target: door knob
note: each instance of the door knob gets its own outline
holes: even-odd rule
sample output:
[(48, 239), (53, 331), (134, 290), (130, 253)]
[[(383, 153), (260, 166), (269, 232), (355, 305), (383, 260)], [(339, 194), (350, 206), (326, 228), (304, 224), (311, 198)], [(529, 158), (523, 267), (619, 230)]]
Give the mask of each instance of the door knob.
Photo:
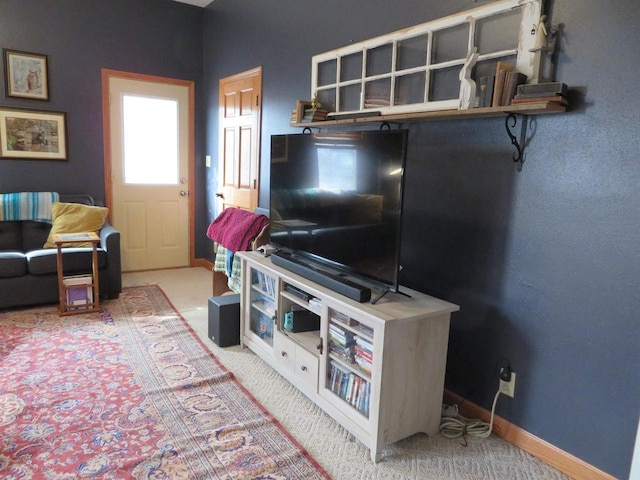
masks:
[(180, 195), (183, 196), (183, 197), (187, 195), (187, 192), (183, 190), (181, 192), (180, 190)]
[(224, 199), (224, 197), (223, 193), (218, 192), (218, 193), (215, 194), (216, 197)]

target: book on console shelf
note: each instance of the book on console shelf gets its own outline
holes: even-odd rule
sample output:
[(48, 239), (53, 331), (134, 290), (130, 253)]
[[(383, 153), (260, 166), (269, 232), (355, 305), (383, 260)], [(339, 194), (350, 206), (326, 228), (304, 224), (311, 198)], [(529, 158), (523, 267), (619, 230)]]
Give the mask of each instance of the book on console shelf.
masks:
[(257, 282), (259, 289), (273, 299), (275, 296), (275, 279), (266, 275), (259, 271), (255, 271), (255, 275), (257, 276)]
[(87, 308), (93, 303), (93, 292), (92, 275), (87, 274), (81, 275), (67, 276), (63, 277), (63, 282), (66, 292), (65, 298), (67, 307), (72, 310), (78, 309)]
[(342, 347), (331, 341), (329, 343), (329, 351), (336, 357), (348, 363), (353, 364), (355, 361), (355, 353), (353, 347)]
[(371, 353), (369, 354), (373, 354), (373, 344), (369, 341), (358, 335), (355, 336), (355, 341), (358, 346), (365, 351)]
[(366, 416), (369, 414), (370, 382), (351, 372), (340, 366), (337, 362), (331, 361), (330, 365), (329, 380), (329, 386), (330, 390)]
[(333, 324), (330, 324), (329, 329), (329, 336), (330, 340), (343, 347), (350, 347), (356, 343), (355, 336), (352, 332), (346, 331), (341, 329), (337, 327)]
[(354, 326), (359, 324), (360, 323), (355, 320), (351, 319), (348, 315), (342, 313), (334, 310), (331, 310), (330, 316), (330, 320), (339, 322), (340, 323), (350, 326)]

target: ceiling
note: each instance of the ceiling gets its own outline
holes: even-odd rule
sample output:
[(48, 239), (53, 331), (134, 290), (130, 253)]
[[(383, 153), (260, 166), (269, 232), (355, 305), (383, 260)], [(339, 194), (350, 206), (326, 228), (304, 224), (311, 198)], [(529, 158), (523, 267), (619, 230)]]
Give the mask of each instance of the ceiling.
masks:
[(182, 3), (188, 4), (200, 7), (205, 7), (210, 4), (214, 0), (173, 0)]

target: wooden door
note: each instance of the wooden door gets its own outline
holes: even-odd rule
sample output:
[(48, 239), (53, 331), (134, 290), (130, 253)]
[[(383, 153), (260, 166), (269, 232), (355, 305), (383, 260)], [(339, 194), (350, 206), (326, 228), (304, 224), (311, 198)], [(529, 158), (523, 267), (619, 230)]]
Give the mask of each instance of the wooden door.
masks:
[(258, 67), (220, 80), (219, 91), (220, 132), (219, 145), (219, 188), (216, 195), (221, 202), (219, 211), (230, 206), (252, 211), (258, 206), (259, 190), (261, 108), (261, 88), (262, 68)]
[(112, 72), (107, 78), (109, 98), (109, 117), (105, 145), (109, 157), (105, 160), (111, 221), (121, 234), (122, 270), (130, 271), (190, 266), (192, 256), (191, 223), (192, 201), (190, 196), (193, 149), (193, 82), (134, 75), (124, 77)]

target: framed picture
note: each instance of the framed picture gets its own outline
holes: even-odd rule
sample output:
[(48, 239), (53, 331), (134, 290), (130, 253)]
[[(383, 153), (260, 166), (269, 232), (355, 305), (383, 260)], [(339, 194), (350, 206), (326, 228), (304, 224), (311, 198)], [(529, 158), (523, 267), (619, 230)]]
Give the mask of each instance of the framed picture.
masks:
[(58, 112), (17, 109), (0, 108), (0, 158), (46, 160), (67, 160), (67, 140), (66, 113)]
[(47, 56), (39, 54), (3, 49), (4, 58), (6, 95), (9, 97), (13, 97), (42, 100), (49, 100)]

